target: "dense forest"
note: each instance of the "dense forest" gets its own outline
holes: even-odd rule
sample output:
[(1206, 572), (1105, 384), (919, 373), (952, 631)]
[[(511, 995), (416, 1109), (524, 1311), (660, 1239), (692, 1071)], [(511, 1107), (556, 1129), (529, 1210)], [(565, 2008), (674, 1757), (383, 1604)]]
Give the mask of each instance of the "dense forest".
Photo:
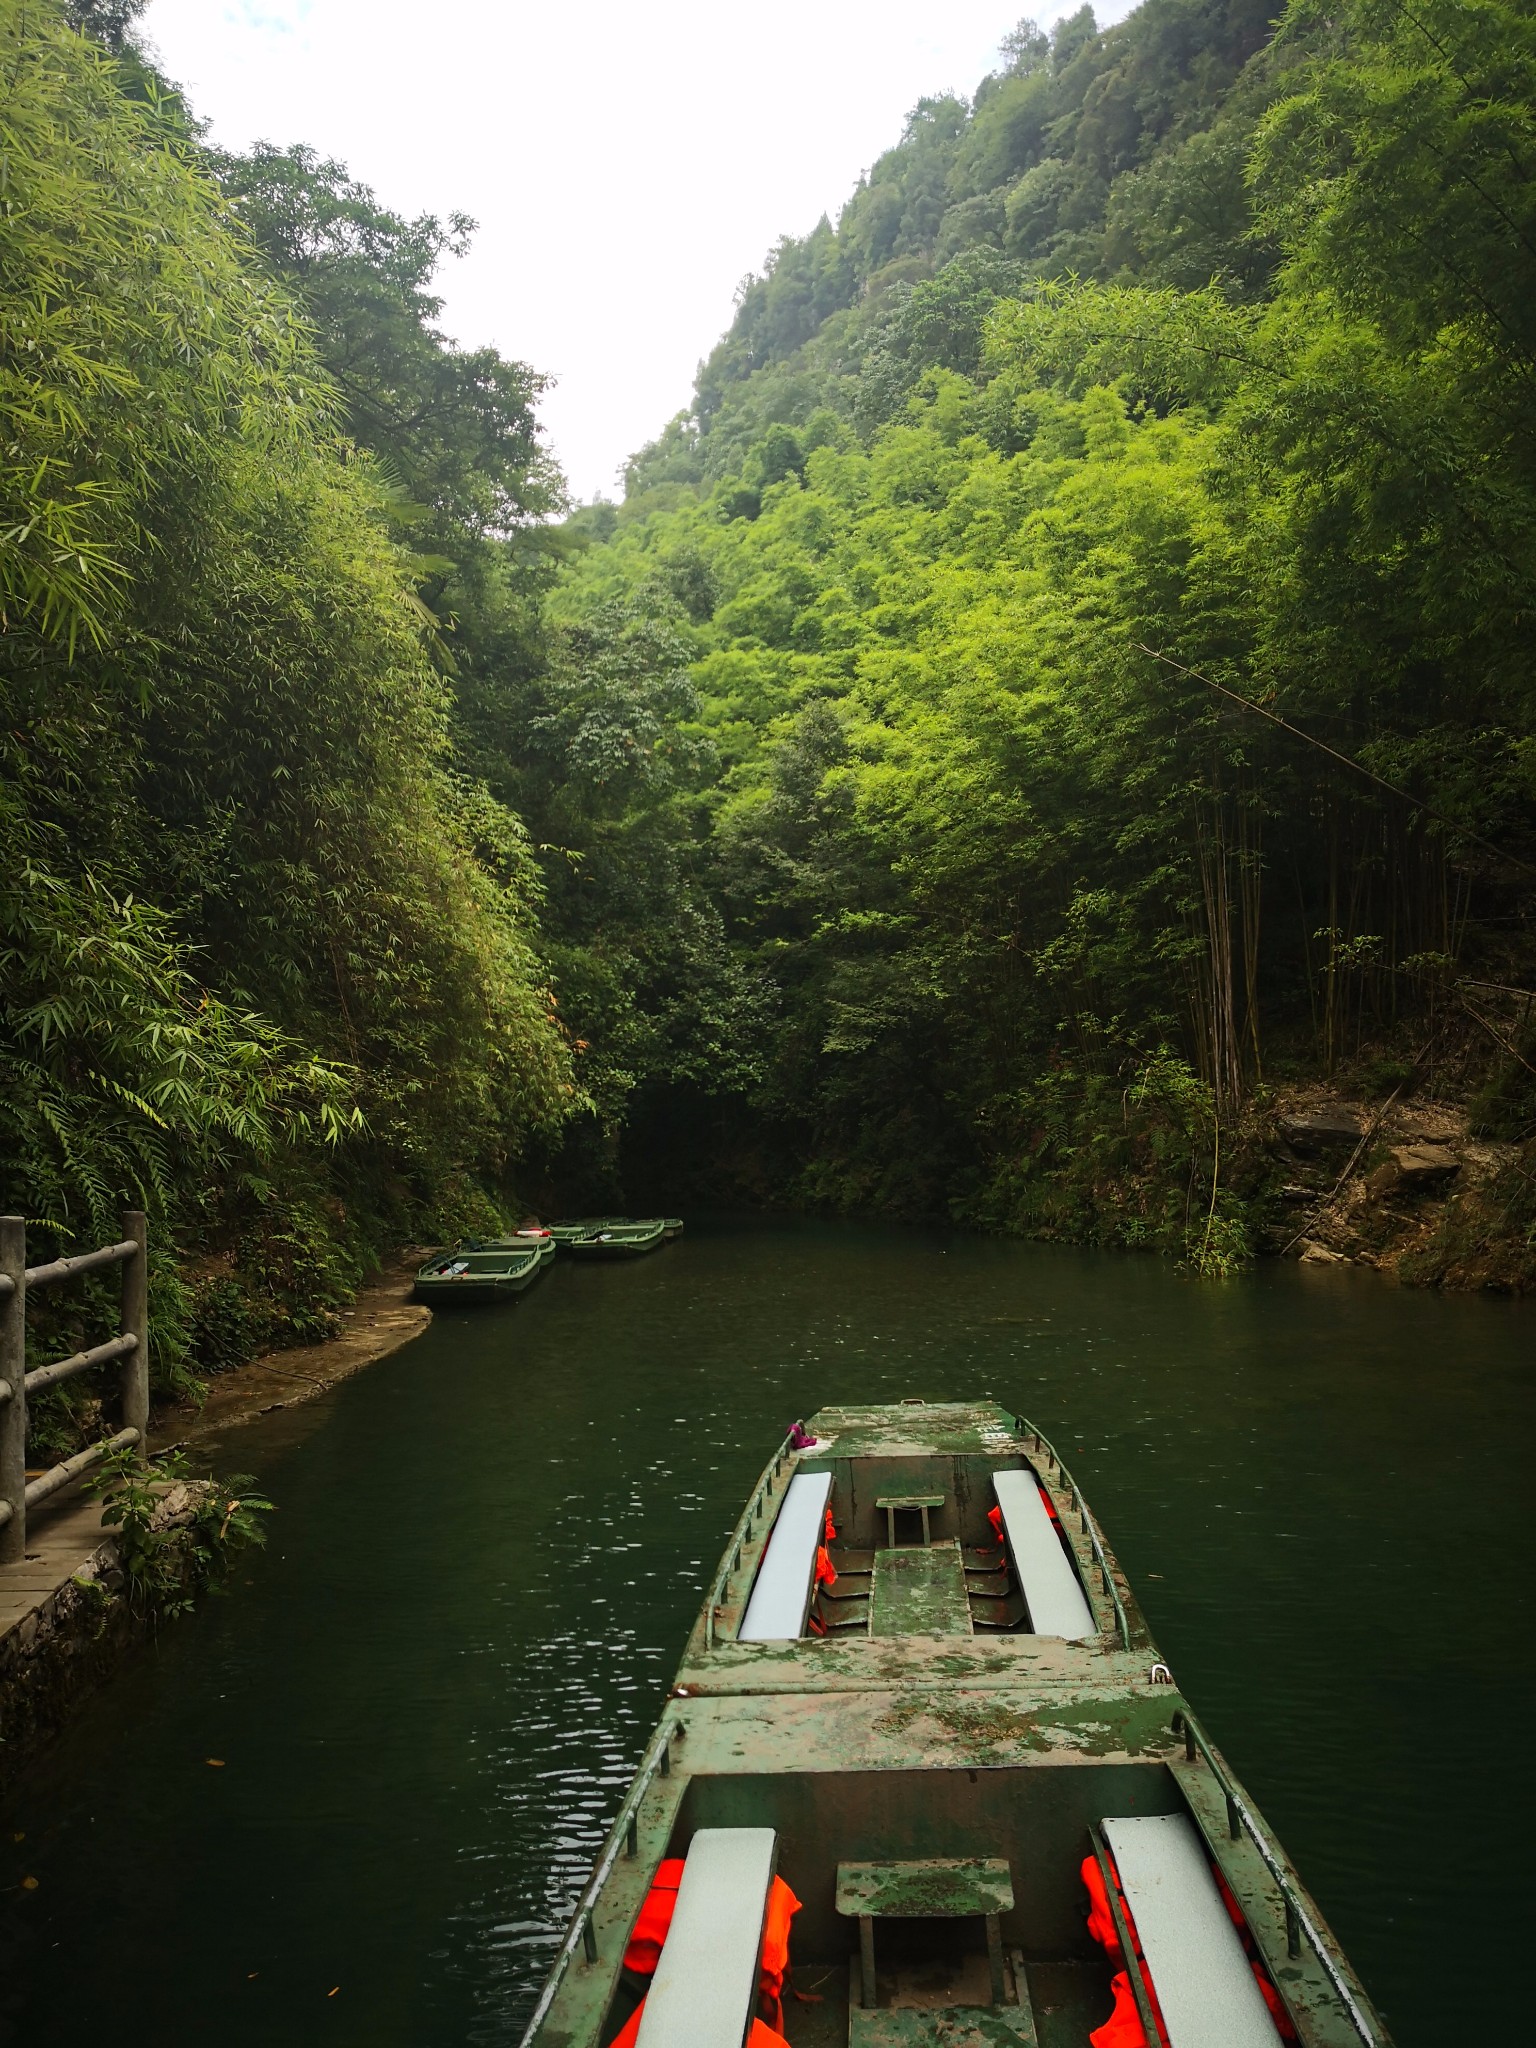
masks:
[[(923, 100), (837, 218), (775, 248), (698, 377), (693, 405), (629, 462), (623, 503), (571, 508), (539, 435), (537, 370), (445, 337), (433, 275), (474, 223), (400, 214), (311, 146), (221, 154), (133, 40), (134, 0), (0, 0), (5, 198), (0, 214), (0, 691), (1, 1201), (65, 1245), (95, 1237), (130, 1198), (155, 1212), (158, 1385), (181, 1388), (271, 1342), (321, 1332), (383, 1248), (482, 1225), (524, 1204), (699, 1199), (829, 1205), (1169, 1251), (1212, 1273), (1294, 1238), (1273, 1122), (1290, 1089), (1324, 1083), (1366, 1103), (1453, 1098), (1492, 1152), (1405, 1271), (1463, 1277), (1491, 1243), (1505, 1284), (1536, 1278), (1536, 733), (1530, 612), (1536, 575), (1536, 22), (1499, 0), (1297, 0), (1276, 23), (1254, 0), (1154, 0), (1102, 33), (1086, 6), (1046, 31), (1021, 22), (972, 97)], [(63, 1437), (90, 1423), (61, 1393), (38, 1425)]]

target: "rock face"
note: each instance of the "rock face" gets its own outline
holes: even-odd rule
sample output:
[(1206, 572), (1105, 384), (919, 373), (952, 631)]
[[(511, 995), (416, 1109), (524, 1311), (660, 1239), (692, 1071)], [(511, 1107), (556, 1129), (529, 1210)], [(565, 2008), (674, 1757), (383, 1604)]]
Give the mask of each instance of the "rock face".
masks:
[(1363, 1125), (1348, 1112), (1328, 1111), (1317, 1113), (1297, 1113), (1280, 1119), (1280, 1130), (1287, 1143), (1300, 1152), (1315, 1152), (1347, 1148), (1359, 1142), (1363, 1134)]

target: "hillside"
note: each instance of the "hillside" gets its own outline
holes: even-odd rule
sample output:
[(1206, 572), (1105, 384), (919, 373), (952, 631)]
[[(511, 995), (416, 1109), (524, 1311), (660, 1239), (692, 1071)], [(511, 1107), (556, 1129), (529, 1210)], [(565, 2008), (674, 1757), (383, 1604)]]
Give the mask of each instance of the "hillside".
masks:
[(801, 426), (822, 407), (868, 431), (896, 415), (926, 368), (977, 371), (987, 308), (1044, 277), (1125, 278), (1195, 290), (1216, 278), (1237, 299), (1261, 294), (1274, 266), (1274, 247), (1255, 234), (1243, 172), (1257, 121), (1296, 54), (1272, 48), (1270, 0), (1149, 0), (1124, 22), (1100, 34), (1086, 5), (1045, 32), (1026, 19), (1003, 41), (1000, 69), (985, 77), (969, 101), (950, 96), (919, 101), (898, 144), (879, 158), (844, 206), (835, 229), (825, 217), (807, 238), (781, 240), (760, 275), (744, 281), (732, 326), (700, 368), (694, 404), (629, 466), (627, 500), (739, 472), (751, 447), (773, 423)]
[(1371, 1250), (1425, 1277), (1531, 1275), (1533, 1088), (1531, 886), (1536, 864), (1529, 611), (1532, 594), (1533, 27), (1515, 8), (1292, 7), (1271, 39), (1254, 11), (1155, 1), (1102, 37), (1083, 12), (1044, 36), (1023, 27), (971, 101), (923, 102), (832, 225), (779, 245), (700, 374), (694, 407), (633, 461), (625, 504), (580, 512), (569, 530), (584, 549), (551, 601), (576, 634), (621, 617), (673, 635), (696, 707), (671, 728), (703, 766), (673, 814), (682, 864), (773, 1014), (758, 1042), (762, 1080), (638, 1097), (625, 1153), (636, 1171), (703, 1157), (749, 1191), (1180, 1250), (1206, 1268), (1290, 1243), (1315, 1204), (1276, 1120), (1288, 1090), (1343, 1090), (1365, 1108), (1357, 1183), (1390, 1164), (1370, 1104), (1441, 1101), (1473, 1143)]

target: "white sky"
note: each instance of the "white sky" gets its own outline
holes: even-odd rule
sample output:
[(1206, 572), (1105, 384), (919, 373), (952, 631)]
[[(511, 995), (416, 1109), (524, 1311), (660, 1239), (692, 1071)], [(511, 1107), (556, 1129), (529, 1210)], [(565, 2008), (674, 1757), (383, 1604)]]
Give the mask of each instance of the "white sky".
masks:
[[(481, 223), (471, 254), (440, 274), (445, 329), (467, 345), (491, 344), (559, 380), (541, 406), (548, 437), (577, 497), (616, 496), (619, 465), (688, 401), (695, 366), (730, 321), (734, 287), (781, 235), (806, 233), (824, 210), (834, 217), (863, 169), (898, 138), (905, 112), (924, 94), (973, 91), (1028, 0), (786, 0), (748, 6), (728, 0), (542, 0), (152, 0), (139, 26), (222, 146), (307, 141), (373, 187), (384, 204), (408, 214), (465, 210)], [(1097, 9), (1101, 24), (1123, 18), (1132, 0), (1108, 0)], [(1071, 6), (1044, 0), (1037, 11), (1048, 20)]]

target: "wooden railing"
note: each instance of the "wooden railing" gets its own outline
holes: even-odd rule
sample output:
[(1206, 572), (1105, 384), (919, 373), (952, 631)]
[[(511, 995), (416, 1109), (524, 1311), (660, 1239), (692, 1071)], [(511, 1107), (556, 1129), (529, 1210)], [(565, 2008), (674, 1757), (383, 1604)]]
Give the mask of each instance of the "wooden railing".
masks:
[[(148, 1429), (148, 1302), (146, 1218), (140, 1210), (122, 1214), (122, 1240), (89, 1252), (27, 1268), (25, 1219), (13, 1216), (0, 1217), (0, 1567), (24, 1560), (28, 1511), (91, 1468), (112, 1450), (143, 1443)], [(121, 1414), (119, 1431), (27, 1482), (25, 1467), (26, 1397), (82, 1372), (120, 1360)], [(120, 1330), (105, 1341), (28, 1372), (24, 1359), (27, 1292), (114, 1265), (122, 1268)]]

